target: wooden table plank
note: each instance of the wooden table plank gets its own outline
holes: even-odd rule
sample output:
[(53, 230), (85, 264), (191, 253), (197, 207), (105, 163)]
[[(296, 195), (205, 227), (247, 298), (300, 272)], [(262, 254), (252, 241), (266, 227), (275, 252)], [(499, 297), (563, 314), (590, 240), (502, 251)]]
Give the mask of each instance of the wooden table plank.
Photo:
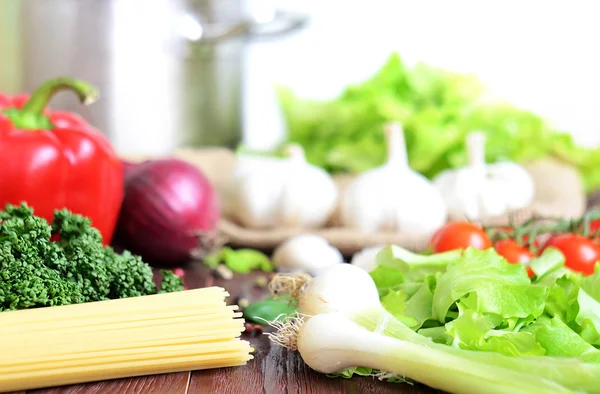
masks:
[(92, 383), (37, 390), (29, 390), (26, 394), (104, 394), (108, 393), (123, 394), (143, 394), (147, 393), (158, 394), (187, 394), (191, 375), (190, 371), (178, 373), (165, 374), (122, 379)]
[(261, 361), (260, 356), (264, 351), (264, 345), (255, 339), (245, 338), (250, 341), (256, 349), (254, 355), (255, 359), (250, 361), (246, 366), (240, 367), (215, 369), (211, 370), (193, 371), (189, 388), (189, 394), (230, 393), (262, 393), (263, 379), (261, 371)]

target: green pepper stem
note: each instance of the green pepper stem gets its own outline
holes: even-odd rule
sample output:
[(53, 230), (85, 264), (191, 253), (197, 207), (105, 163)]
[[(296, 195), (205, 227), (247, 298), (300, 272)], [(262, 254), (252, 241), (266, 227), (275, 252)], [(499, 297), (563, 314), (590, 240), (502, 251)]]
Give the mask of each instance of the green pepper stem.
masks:
[(63, 77), (59, 77), (46, 82), (37, 89), (21, 109), (11, 108), (2, 111), (12, 122), (14, 127), (23, 130), (37, 130), (52, 129), (54, 126), (48, 117), (43, 114), (44, 110), (53, 95), (62, 90), (68, 90), (72, 91), (78, 96), (80, 101), (85, 105), (92, 103), (97, 99), (98, 93), (96, 89), (90, 85), (82, 81), (70, 78)]
[(62, 90), (71, 90), (77, 95), (81, 103), (85, 105), (93, 103), (98, 98), (98, 92), (96, 88), (80, 80), (64, 77), (60, 77), (48, 81), (41, 85), (32, 95), (20, 111), (21, 114), (36, 115), (41, 116), (45, 108), (48, 104), (53, 95)]

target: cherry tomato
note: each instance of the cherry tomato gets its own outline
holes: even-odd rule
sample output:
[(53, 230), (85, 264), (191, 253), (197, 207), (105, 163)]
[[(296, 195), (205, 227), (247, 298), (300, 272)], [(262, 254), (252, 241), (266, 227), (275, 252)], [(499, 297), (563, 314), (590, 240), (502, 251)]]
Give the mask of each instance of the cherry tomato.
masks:
[(534, 258), (534, 254), (525, 247), (521, 245), (515, 241), (510, 239), (498, 241), (494, 244), (494, 247), (498, 253), (506, 259), (510, 263), (527, 263)]
[[(509, 263), (520, 264), (524, 264), (530, 262), (535, 256), (530, 250), (515, 241), (510, 239), (498, 241), (493, 245), (499, 255), (503, 256)], [(531, 278), (534, 274), (532, 270), (528, 267), (526, 267), (527, 274)]]
[(557, 248), (565, 255), (566, 261), (565, 265), (569, 268), (587, 275), (593, 275), (595, 263), (600, 261), (600, 245), (590, 239), (578, 234), (563, 234), (551, 237), (544, 246), (544, 249), (551, 246)]
[(453, 222), (445, 225), (436, 231), (431, 240), (431, 244), (435, 253), (439, 253), (452, 250), (461, 249), (465, 249), (469, 247), (482, 250), (492, 247), (492, 243), (488, 236), (483, 229), (475, 224), (467, 222)]

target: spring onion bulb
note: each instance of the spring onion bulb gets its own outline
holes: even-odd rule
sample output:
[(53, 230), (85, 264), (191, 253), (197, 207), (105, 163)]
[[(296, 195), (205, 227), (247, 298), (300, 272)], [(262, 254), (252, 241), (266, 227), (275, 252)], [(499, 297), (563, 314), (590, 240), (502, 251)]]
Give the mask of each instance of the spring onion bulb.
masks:
[(307, 275), (290, 275), (278, 274), (269, 285), (273, 295), (290, 294), (298, 301), (298, 314), (308, 317), (330, 312), (339, 312), (349, 317), (361, 325), (371, 329), (375, 329), (378, 321), (388, 321), (384, 329), (386, 334), (405, 339), (413, 339), (422, 338), (426, 342), (431, 342), (428, 338), (421, 336), (397, 320), (388, 312), (384, 309), (379, 300), (379, 293), (374, 283), (368, 273), (359, 267), (349, 264), (338, 264), (326, 270), (319, 275), (312, 279)]
[(269, 335), (272, 342), (299, 351), (302, 357), (311, 368), (324, 373), (340, 372), (350, 367), (368, 367), (407, 377), (443, 390), (459, 393), (519, 393), (524, 392), (547, 393), (600, 393), (600, 364), (582, 362), (576, 359), (542, 356), (514, 357), (492, 352), (472, 351), (435, 343), (428, 338), (414, 331), (392, 316), (380, 303), (377, 289), (369, 274), (361, 268), (348, 264), (337, 264), (312, 279), (306, 274), (288, 275), (278, 274), (269, 285), (272, 294), (290, 294), (298, 303), (298, 315), (271, 324), (279, 330)]

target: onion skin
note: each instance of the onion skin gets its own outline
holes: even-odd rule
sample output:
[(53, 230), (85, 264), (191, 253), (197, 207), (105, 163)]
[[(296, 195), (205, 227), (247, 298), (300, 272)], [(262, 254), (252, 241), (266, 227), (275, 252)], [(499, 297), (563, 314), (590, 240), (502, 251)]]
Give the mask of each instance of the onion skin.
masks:
[(143, 166), (140, 165), (148, 162), (147, 161), (142, 163), (136, 163), (124, 160), (121, 160), (124, 173), (125, 184), (126, 182), (127, 184), (127, 179), (131, 177), (135, 172), (134, 170)]
[(141, 256), (146, 261), (155, 265), (170, 266), (189, 261), (192, 253), (202, 247), (199, 235), (208, 233), (215, 229), (220, 218), (220, 210), (216, 191), (204, 174), (191, 164), (178, 159), (162, 159), (143, 162), (139, 164), (125, 163), (125, 195), (117, 228), (117, 243), (125, 249)]

